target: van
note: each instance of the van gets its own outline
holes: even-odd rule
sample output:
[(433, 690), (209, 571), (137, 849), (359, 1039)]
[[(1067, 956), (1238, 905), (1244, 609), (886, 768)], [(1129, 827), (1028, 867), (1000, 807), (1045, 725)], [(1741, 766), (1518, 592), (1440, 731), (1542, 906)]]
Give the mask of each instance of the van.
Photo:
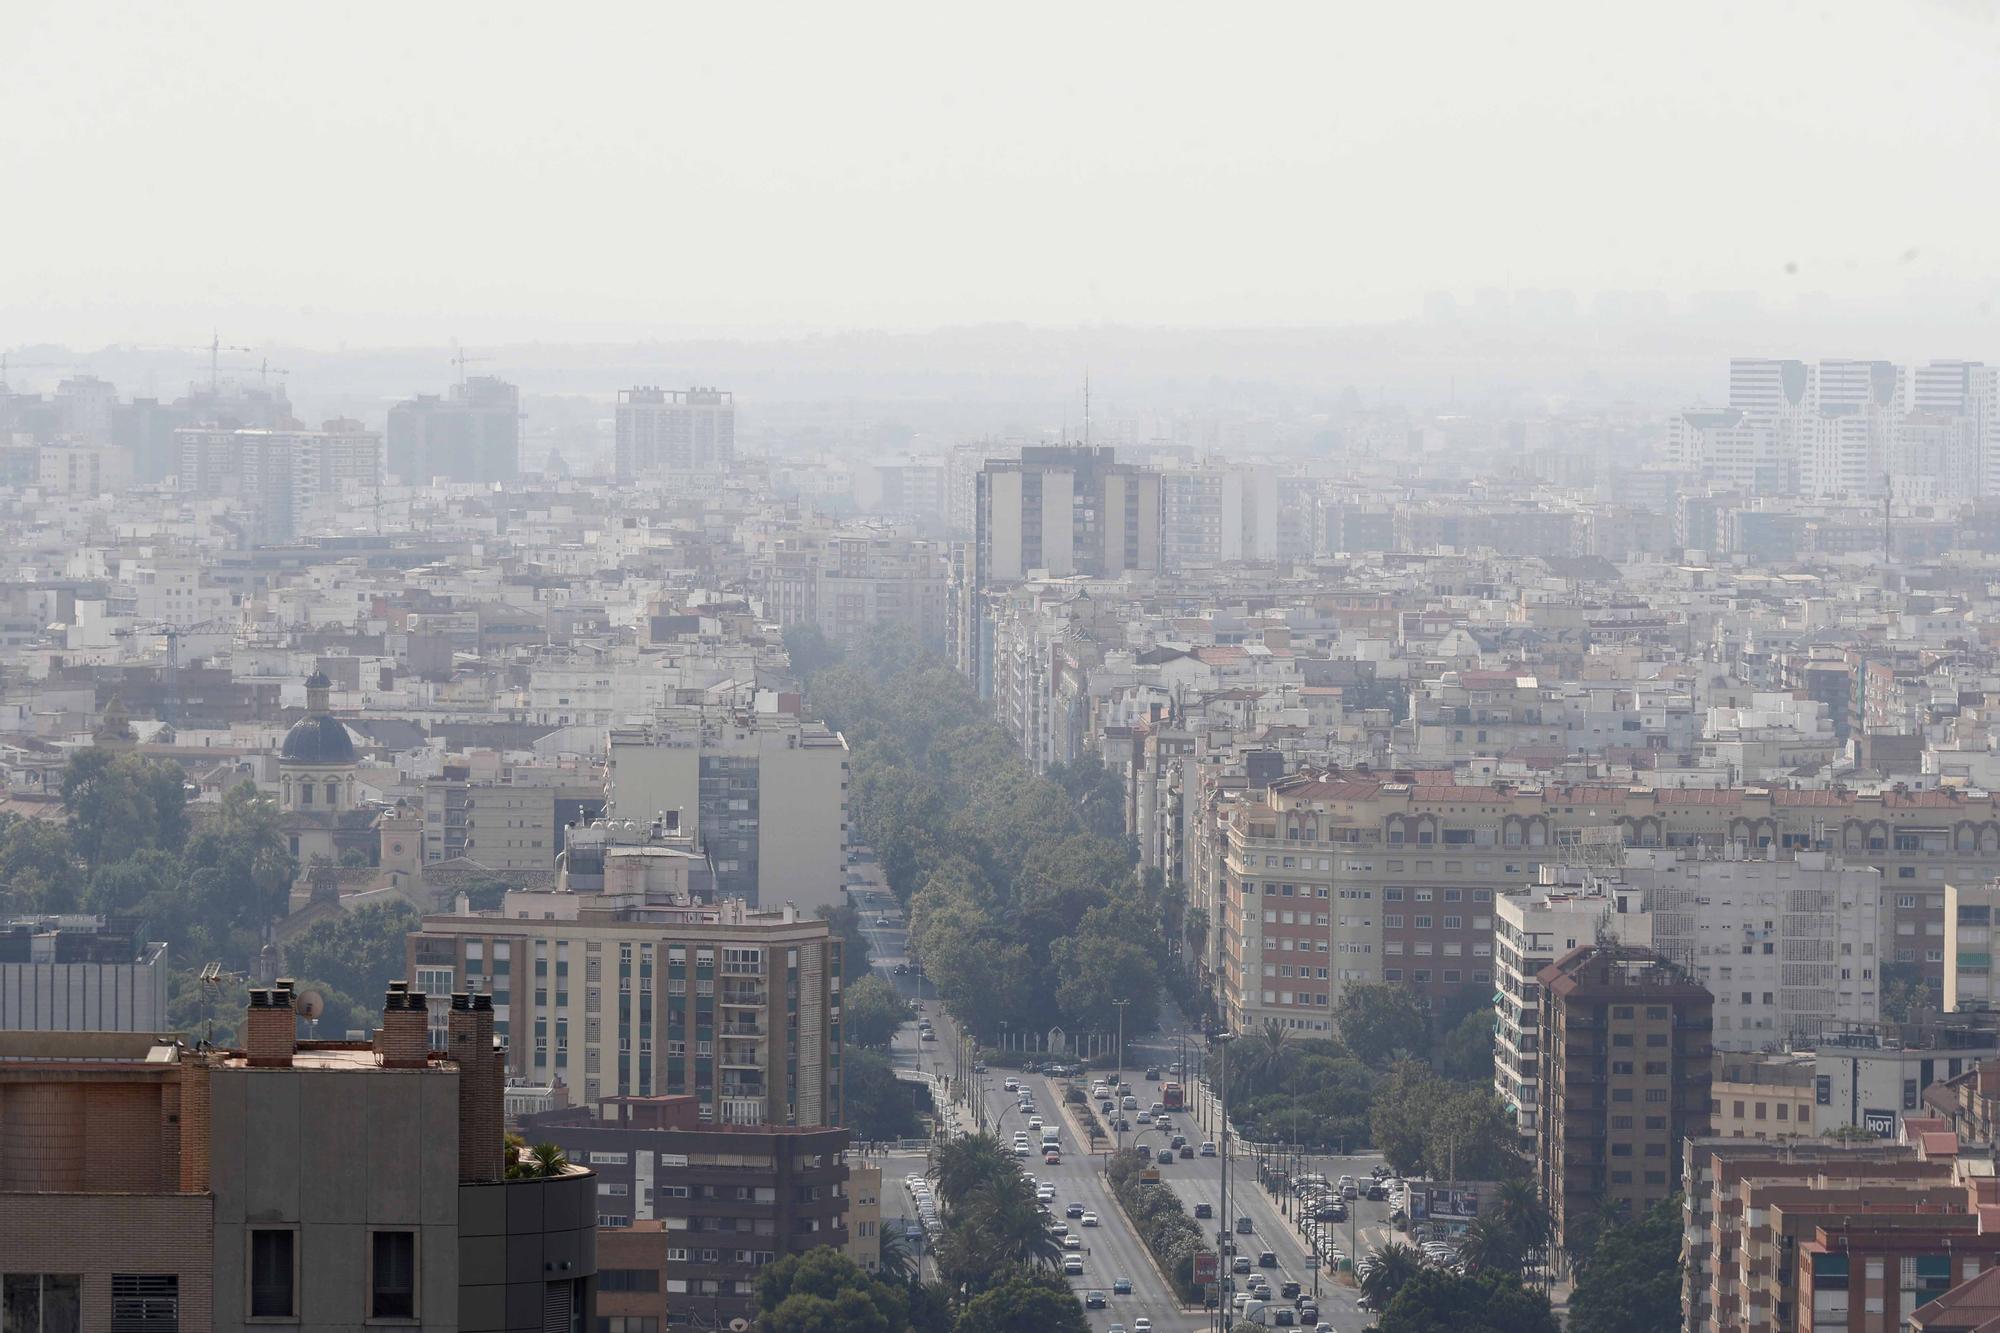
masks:
[(1060, 1132), (1058, 1126), (1044, 1126), (1041, 1131), (1041, 1142), (1045, 1149), (1060, 1143)]

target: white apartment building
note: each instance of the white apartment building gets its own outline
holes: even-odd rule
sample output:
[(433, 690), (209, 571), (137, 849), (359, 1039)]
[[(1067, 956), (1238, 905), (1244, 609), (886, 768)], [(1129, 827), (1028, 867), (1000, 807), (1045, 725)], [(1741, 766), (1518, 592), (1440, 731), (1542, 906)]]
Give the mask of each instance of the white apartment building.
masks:
[(843, 737), (820, 722), (738, 708), (688, 706), (668, 709), (648, 728), (616, 729), (611, 733), (608, 799), (620, 819), (649, 820), (664, 812), (678, 812), (680, 826), (710, 856), (719, 895), (770, 908), (793, 902), (805, 913), (844, 902), (849, 750)]
[(735, 426), (732, 392), (698, 387), (682, 391), (646, 386), (620, 391), (616, 408), (614, 450), (616, 475), (622, 480), (650, 477), (725, 472), (734, 462)]
[(1796, 1037), (1810, 1042), (1825, 1023), (1868, 1024), (1878, 1022), (1884, 886), (1878, 869), (1845, 863), (1827, 852), (1801, 851), (1791, 855), (1729, 844), (1721, 848), (1627, 848), (1621, 880), (1642, 896), (1653, 917), (1653, 947), (1688, 968), (1714, 996), (1714, 1047), (1719, 1050), (1774, 1050)]
[(1538, 883), (1500, 895), (1495, 903), (1494, 1004), (1496, 1022), (1493, 1086), (1526, 1138), (1534, 1138), (1540, 1098), (1541, 1039), (1539, 1029), (1540, 971), (1573, 949), (1610, 937), (1626, 945), (1651, 946), (1652, 918), (1644, 909), (1643, 895), (1622, 884), (1554, 865), (1542, 867)]

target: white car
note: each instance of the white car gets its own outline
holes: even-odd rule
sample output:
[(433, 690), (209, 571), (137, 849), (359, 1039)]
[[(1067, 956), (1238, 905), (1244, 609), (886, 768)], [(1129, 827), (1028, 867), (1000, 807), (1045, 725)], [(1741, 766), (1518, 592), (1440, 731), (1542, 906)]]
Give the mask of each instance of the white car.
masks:
[(1133, 1325), (1133, 1333), (1152, 1333), (1152, 1325), (1149, 1317), (1141, 1316), (1135, 1319)]
[(1039, 1131), (1043, 1126), (1043, 1120), (1038, 1116), (1031, 1116), (1028, 1122), (1029, 1129), (1033, 1131)]
[(1084, 1271), (1084, 1265), (1081, 1257), (1073, 1254), (1065, 1258), (1063, 1264), (1063, 1270), (1066, 1276), (1075, 1276), (1082, 1275)]
[(1080, 1218), (1080, 1225), (1084, 1227), (1095, 1227), (1099, 1226), (1099, 1220), (1098, 1215), (1090, 1211), (1085, 1211)]
[(1067, 1251), (1078, 1251), (1082, 1249), (1082, 1241), (1080, 1236), (1074, 1235), (1066, 1235), (1062, 1237), (1063, 1248)]
[(1011, 1077), (1004, 1080), (1003, 1086), (1004, 1090), (1010, 1093), (1018, 1091), (1019, 1085), (1016, 1079)]

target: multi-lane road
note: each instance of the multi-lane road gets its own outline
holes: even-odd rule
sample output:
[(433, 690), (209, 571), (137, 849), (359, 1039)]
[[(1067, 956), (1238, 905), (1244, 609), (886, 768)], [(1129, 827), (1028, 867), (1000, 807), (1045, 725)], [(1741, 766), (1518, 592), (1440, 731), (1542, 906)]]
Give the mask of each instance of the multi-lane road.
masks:
[[(1038, 1151), (1020, 1160), (1038, 1181), (1054, 1186), (1053, 1213), (1079, 1239), (1083, 1273), (1068, 1280), (1080, 1293), (1103, 1292), (1107, 1308), (1089, 1311), (1092, 1328), (1102, 1330), (1146, 1317), (1158, 1333), (1191, 1333), (1216, 1326), (1212, 1314), (1180, 1308), (1164, 1277), (1111, 1195), (1103, 1172), (1105, 1152), (1092, 1153), (1062, 1097), (1067, 1083), (995, 1068), (976, 1078), (986, 1126), (1006, 1143), (1020, 1129), (1038, 1144), (1040, 1132), (1030, 1127), (1030, 1115), (1061, 1128), (1060, 1164), (1046, 1165)], [(912, 975), (894, 976), (894, 967), (908, 961), (899, 912), (873, 862), (857, 864), (850, 892), (859, 909), (877, 969), (913, 1000), (921, 995), (938, 1040), (921, 1042), (914, 1027), (906, 1027), (895, 1039), (891, 1056), (897, 1066), (941, 1078), (952, 1075), (957, 1035), (949, 1017)], [(1275, 1286), (1290, 1278), (1313, 1290), (1314, 1267), (1306, 1244), (1270, 1193), (1256, 1183), (1254, 1162), (1234, 1143), (1230, 1166), (1230, 1215), (1251, 1218), (1252, 1233), (1235, 1237), (1239, 1251), (1255, 1262), (1264, 1250), (1277, 1256), (1277, 1269), (1261, 1269)], [(1220, 1207), (1222, 1161), (1220, 1157), (1177, 1159), (1159, 1168), (1164, 1186), (1175, 1190), (1189, 1209), (1206, 1202), (1217, 1216), (1199, 1222), (1209, 1236), (1233, 1224)], [(1141, 1069), (1181, 1059), (1182, 1039), (1177, 1035), (1132, 1042), (1125, 1075), (1143, 1106), (1158, 1098), (1159, 1084), (1142, 1080)], [(1359, 1333), (1371, 1320), (1355, 1308), (1355, 1293), (1326, 1270), (1319, 1274), (1319, 1318), (1343, 1333)], [(903, 1176), (924, 1171), (923, 1157), (896, 1153), (884, 1161), (883, 1197), (886, 1214), (911, 1216)], [(1174, 1130), (1194, 1142), (1218, 1137), (1213, 1104), (1177, 1113)], [(1363, 1255), (1378, 1247), (1387, 1236), (1382, 1206), (1362, 1204), (1354, 1231)], [(1343, 1172), (1364, 1176), (1377, 1157), (1315, 1157), (1310, 1167), (1334, 1179)], [(981, 1121), (976, 1108), (954, 1106), (953, 1122), (969, 1130)], [(1097, 1216), (1099, 1225), (1087, 1228), (1065, 1215), (1073, 1203)], [(1004, 1090), (1009, 1077), (1033, 1095), (1034, 1112), (1021, 1111), (1019, 1094)], [(1144, 1142), (1164, 1147), (1165, 1141), (1155, 1130), (1137, 1126)], [(1131, 1295), (1113, 1295), (1118, 1279), (1130, 1281)], [(1341, 1227), (1341, 1249), (1349, 1250), (1347, 1227)], [(1123, 1136), (1129, 1150), (1135, 1136)]]

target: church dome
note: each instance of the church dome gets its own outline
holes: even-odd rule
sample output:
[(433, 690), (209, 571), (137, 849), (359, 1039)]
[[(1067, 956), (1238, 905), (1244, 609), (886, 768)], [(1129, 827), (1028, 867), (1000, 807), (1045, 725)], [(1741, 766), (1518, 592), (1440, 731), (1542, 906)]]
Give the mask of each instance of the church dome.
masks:
[(285, 737), (281, 753), (282, 760), (289, 763), (324, 765), (339, 765), (356, 763), (356, 754), (352, 741), (344, 725), (333, 716), (321, 714), (304, 718), (292, 726)]

